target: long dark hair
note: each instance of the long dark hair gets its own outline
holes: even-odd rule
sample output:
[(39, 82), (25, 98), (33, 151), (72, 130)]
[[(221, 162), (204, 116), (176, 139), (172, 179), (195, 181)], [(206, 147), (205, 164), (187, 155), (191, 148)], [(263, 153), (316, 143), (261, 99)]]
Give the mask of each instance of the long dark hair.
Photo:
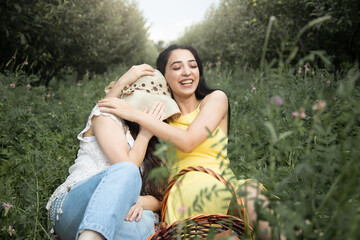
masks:
[[(174, 44), (172, 45), (171, 45), (160, 53), (156, 61), (156, 67), (164, 76), (165, 74), (166, 66), (172, 51), (178, 49), (182, 49), (190, 51), (196, 60), (199, 71), (199, 83), (196, 90), (195, 91), (195, 95), (198, 100), (201, 100), (206, 96), (216, 90), (223, 90), (219, 89), (214, 89), (209, 87), (206, 83), (205, 78), (203, 72), (203, 67), (202, 62), (198, 55), (197, 51), (192, 47), (187, 45), (182, 45)], [(229, 133), (230, 127), (230, 118), (231, 114), (230, 109), (230, 104), (228, 100), (228, 131)]]
[[(152, 169), (162, 166), (162, 160), (154, 155), (153, 153), (155, 150), (155, 146), (158, 142), (157, 137), (153, 136), (149, 141), (145, 156), (142, 165), (140, 173), (141, 173), (142, 182), (142, 186), (140, 195), (144, 196), (145, 195), (152, 195), (160, 201), (162, 201), (163, 196), (162, 191), (163, 191), (163, 187), (161, 183), (157, 185), (155, 183), (155, 179), (149, 179), (149, 174)], [(133, 122), (125, 121), (129, 128), (130, 132), (134, 139), (136, 139), (140, 129), (138, 124)]]

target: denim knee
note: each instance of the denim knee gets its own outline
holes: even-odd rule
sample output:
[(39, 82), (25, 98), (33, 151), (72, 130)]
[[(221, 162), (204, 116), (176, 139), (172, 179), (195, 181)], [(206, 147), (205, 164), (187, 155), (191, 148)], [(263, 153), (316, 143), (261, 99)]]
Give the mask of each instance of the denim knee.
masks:
[(131, 206), (136, 203), (141, 189), (141, 178), (139, 170), (137, 166), (130, 162), (120, 162), (109, 167), (104, 173), (103, 177), (93, 193), (85, 211), (84, 217), (79, 227), (77, 235), (86, 229), (95, 231), (101, 234), (108, 239), (112, 239), (121, 223), (122, 219), (124, 219)]
[(115, 170), (126, 171), (126, 173), (128, 173), (132, 175), (140, 177), (140, 174), (139, 167), (138, 167), (133, 163), (128, 161), (124, 161), (122, 162), (116, 163), (112, 165), (108, 168), (108, 171)]
[(127, 175), (127, 179), (125, 180), (132, 182), (136, 182), (140, 184), (140, 188), (141, 190), (142, 181), (140, 173), (140, 169), (133, 163), (128, 161), (123, 161), (125, 162), (120, 162), (112, 165), (109, 167), (108, 172), (112, 172), (114, 174), (124, 175), (125, 174)]
[(115, 237), (114, 240), (123, 240), (127, 239), (136, 240), (143, 240), (154, 233), (155, 231), (155, 219), (154, 214), (152, 211), (148, 210), (144, 210), (143, 215), (140, 221), (138, 222), (134, 221), (130, 222), (128, 221), (124, 221), (119, 228)]

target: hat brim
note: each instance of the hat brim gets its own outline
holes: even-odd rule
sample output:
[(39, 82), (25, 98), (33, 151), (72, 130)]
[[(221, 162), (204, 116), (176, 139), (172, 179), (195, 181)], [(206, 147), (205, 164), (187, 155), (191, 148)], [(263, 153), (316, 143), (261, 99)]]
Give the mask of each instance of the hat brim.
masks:
[(135, 91), (130, 94), (124, 94), (120, 97), (123, 99), (128, 103), (139, 110), (143, 111), (145, 108), (150, 109), (157, 102), (163, 102), (164, 104), (164, 115), (165, 115), (164, 119), (166, 119), (170, 117), (174, 120), (180, 117), (181, 113), (179, 108), (175, 101), (171, 98), (169, 96), (157, 94), (149, 93), (142, 91)]

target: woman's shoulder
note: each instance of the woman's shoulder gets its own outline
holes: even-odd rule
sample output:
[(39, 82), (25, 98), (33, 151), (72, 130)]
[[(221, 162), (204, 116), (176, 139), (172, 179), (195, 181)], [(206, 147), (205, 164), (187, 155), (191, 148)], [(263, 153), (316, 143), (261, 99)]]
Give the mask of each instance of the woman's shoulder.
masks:
[(202, 105), (212, 102), (219, 103), (227, 105), (228, 103), (228, 98), (225, 92), (221, 90), (216, 90), (206, 96), (205, 97), (202, 102)]
[[(80, 141), (89, 142), (85, 137), (84, 134), (85, 133), (91, 128), (92, 128), (93, 124), (94, 120), (100, 116), (107, 116), (114, 120), (123, 130), (125, 134), (128, 130), (128, 128), (123, 119), (118, 117), (114, 115), (109, 113), (105, 113), (100, 111), (100, 107), (96, 104), (92, 110), (88, 118), (88, 120), (84, 129), (78, 134), (78, 138)], [(91, 129), (91, 130), (92, 131), (94, 129)]]

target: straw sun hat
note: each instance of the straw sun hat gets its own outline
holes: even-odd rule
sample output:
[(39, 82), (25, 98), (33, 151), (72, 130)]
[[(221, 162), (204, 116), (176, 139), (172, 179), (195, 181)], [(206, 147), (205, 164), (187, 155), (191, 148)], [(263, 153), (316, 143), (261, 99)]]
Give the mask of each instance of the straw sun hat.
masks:
[[(176, 102), (172, 99), (170, 89), (165, 79), (161, 73), (157, 70), (155, 70), (155, 76), (144, 76), (140, 78), (135, 82), (129, 86), (122, 90), (120, 98), (125, 100), (128, 103), (134, 107), (142, 111), (146, 108), (149, 109), (157, 102), (163, 102), (165, 110), (164, 111), (165, 119), (170, 117), (174, 119), (180, 117), (181, 113)], [(111, 82), (105, 89), (106, 93), (110, 91), (115, 82)]]

